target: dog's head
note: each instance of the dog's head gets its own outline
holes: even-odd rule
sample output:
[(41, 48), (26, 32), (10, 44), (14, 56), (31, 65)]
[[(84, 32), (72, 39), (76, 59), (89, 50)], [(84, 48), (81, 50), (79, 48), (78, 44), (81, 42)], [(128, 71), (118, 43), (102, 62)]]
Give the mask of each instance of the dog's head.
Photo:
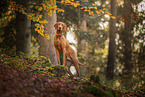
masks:
[(67, 27), (65, 23), (61, 22), (57, 22), (54, 26), (57, 31), (62, 31), (62, 30), (66, 31), (67, 29)]

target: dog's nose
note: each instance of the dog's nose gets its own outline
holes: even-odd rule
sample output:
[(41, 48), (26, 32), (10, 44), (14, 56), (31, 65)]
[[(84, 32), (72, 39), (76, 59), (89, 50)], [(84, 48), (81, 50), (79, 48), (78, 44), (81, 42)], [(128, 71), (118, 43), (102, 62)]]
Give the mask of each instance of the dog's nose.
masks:
[(61, 25), (58, 27), (61, 28), (63, 26)]

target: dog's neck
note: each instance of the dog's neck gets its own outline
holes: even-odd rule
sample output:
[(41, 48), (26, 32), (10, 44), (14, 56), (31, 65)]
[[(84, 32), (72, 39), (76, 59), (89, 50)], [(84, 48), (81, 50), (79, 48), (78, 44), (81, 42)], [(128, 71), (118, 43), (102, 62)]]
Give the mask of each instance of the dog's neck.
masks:
[(58, 30), (57, 29), (56, 36), (60, 37), (63, 36), (63, 32)]

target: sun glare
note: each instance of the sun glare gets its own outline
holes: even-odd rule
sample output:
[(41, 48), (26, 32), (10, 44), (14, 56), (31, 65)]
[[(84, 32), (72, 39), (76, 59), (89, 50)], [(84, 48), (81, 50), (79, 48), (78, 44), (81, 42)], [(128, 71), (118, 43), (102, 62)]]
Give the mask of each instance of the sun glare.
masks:
[[(67, 32), (66, 39), (70, 42), (68, 43), (72, 43), (77, 44), (77, 43), (73, 34), (73, 30), (71, 30)], [(71, 45), (71, 46), (76, 52), (76, 48), (75, 47)]]

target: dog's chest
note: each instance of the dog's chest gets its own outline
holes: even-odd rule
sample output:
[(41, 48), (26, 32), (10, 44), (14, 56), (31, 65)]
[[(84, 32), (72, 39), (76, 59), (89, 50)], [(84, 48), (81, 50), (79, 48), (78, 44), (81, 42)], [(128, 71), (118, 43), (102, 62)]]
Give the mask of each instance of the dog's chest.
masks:
[(62, 44), (63, 46), (61, 37), (57, 38), (56, 37), (55, 44), (56, 50), (57, 48), (59, 52), (62, 52)]

